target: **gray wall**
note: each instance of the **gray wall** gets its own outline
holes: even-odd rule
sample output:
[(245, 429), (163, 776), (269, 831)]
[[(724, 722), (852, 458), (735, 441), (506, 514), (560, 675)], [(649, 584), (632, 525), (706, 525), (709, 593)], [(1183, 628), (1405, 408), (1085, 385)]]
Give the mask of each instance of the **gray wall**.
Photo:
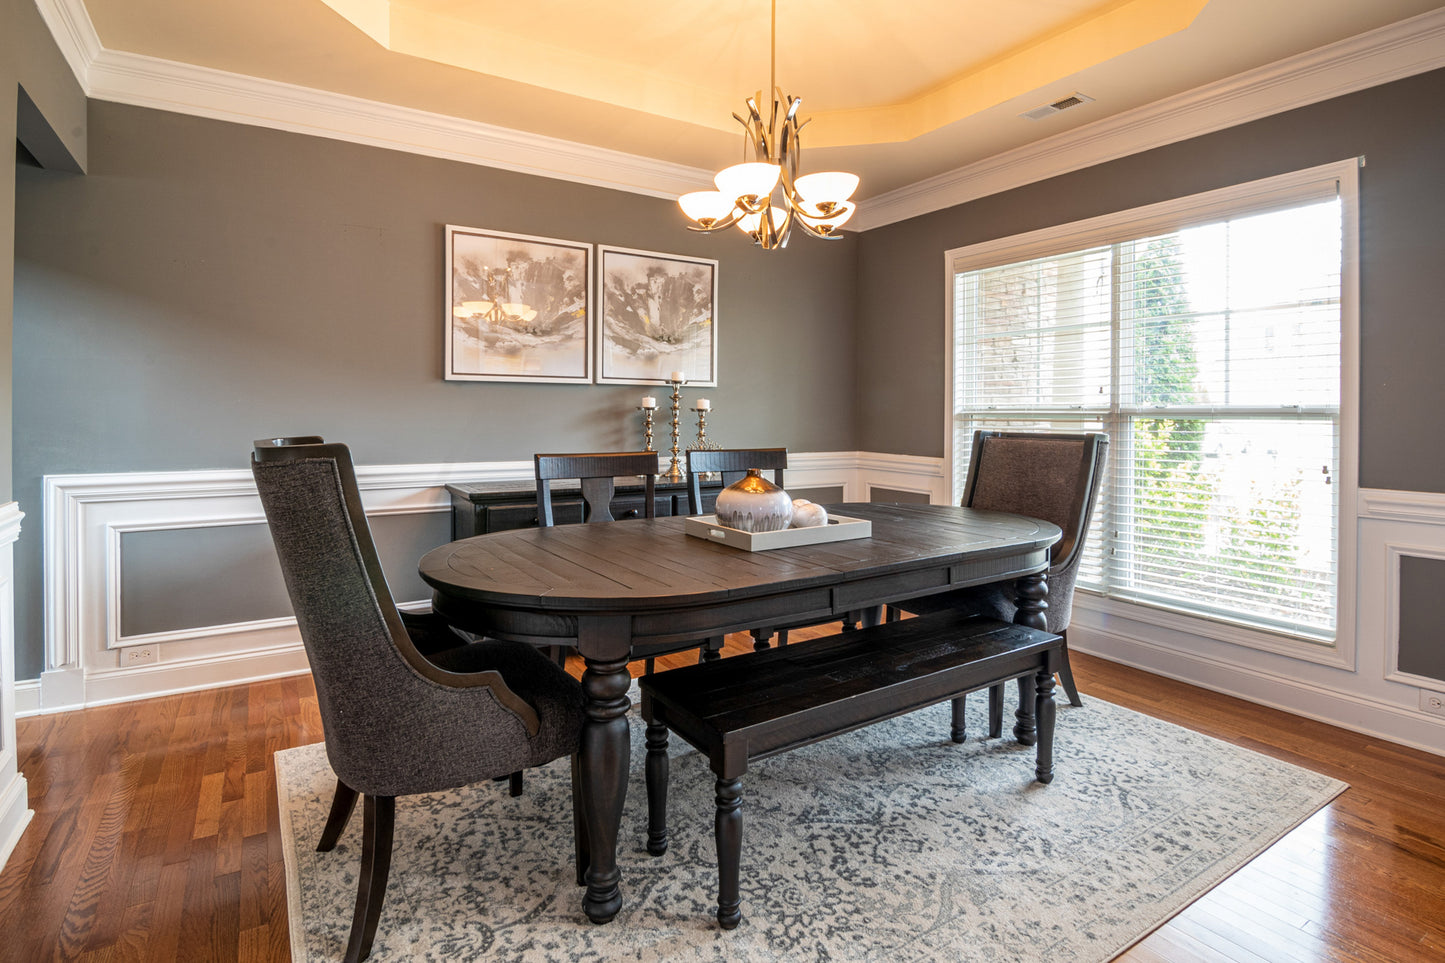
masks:
[[(12, 328), (15, 179), (17, 149), (11, 143), (23, 142), (28, 149), (27, 162), (36, 157), (65, 169), (82, 170), (86, 159), (85, 98), (31, 0), (0, 0), (0, 143), (4, 144), (0, 166), (0, 504), (12, 500)], [(21, 506), (33, 512), (25, 528), (38, 530), (38, 504)]]
[(1445, 71), (1437, 71), (1139, 154), (862, 234), (858, 261), (860, 449), (940, 457), (944, 446), (945, 322), (944, 251), (955, 248), (1364, 154), (1369, 164), (1361, 173), (1361, 399), (1360, 484), (1365, 487), (1445, 493), (1445, 445), (1438, 444), (1440, 411), (1445, 411), (1445, 337), (1440, 308), (1445, 296), (1441, 227), (1445, 220), (1445, 126), (1430, 110), (1445, 97)]
[[(89, 110), (90, 173), (82, 178), (23, 167), (18, 173), (15, 309), (15, 492), (23, 508), (39, 509), (42, 474), (245, 467), (251, 439), (273, 434), (319, 434), (349, 443), (359, 464), (524, 460), (537, 450), (602, 450), (641, 446), (634, 407), (647, 388), (446, 382), (442, 380), (443, 226), (447, 223), (720, 259), (719, 388), (684, 392), (713, 399), (709, 438), (725, 445), (784, 445), (798, 451), (855, 449), (854, 343), (856, 239), (824, 244), (804, 237), (782, 252), (761, 252), (739, 233), (709, 237), (688, 232), (673, 201), (321, 139), (94, 101)], [(35, 677), (43, 667), (39, 537), (17, 545), (17, 677)]]

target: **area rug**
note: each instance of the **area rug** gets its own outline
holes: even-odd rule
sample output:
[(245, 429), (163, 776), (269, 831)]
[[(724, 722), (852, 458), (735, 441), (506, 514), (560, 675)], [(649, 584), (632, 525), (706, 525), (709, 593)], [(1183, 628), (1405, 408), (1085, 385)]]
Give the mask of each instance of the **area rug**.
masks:
[[(669, 852), (660, 858), (647, 855), (642, 726), (633, 708), (632, 774), (618, 846), (625, 906), (613, 923), (596, 927), (584, 918), (572, 863), (570, 784), (566, 759), (527, 774), (524, 795), (510, 798), (505, 782), (398, 800), (391, 875), (372, 960), (659, 961), (1110, 960), (1344, 791), (1342, 782), (1089, 697), (1081, 709), (1060, 705), (1055, 749), (1056, 777), (1048, 787), (1033, 782), (1033, 751), (1006, 739), (950, 742), (947, 704), (754, 764), (744, 778), (743, 923), (730, 933), (716, 927), (713, 778), (703, 757), (673, 738)], [(359, 810), (334, 852), (314, 852), (335, 781), (321, 744), (276, 753), (293, 960), (310, 963), (342, 958), (354, 906), (361, 834)], [(984, 697), (969, 699), (969, 733), (985, 733)]]

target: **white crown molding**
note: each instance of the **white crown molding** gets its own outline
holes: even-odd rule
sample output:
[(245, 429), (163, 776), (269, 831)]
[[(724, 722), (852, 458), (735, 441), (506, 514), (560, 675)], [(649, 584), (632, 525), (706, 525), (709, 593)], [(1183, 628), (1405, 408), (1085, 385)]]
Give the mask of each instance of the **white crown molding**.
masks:
[[(81, 0), (35, 0), (39, 9), (87, 97), (357, 143), (671, 199), (711, 181), (711, 171), (409, 108), (103, 48)], [(1051, 177), (1433, 69), (1445, 64), (1445, 12), (1443, 8), (1095, 123), (866, 200), (853, 223), (855, 230), (864, 231)]]
[(857, 230), (865, 231), (1053, 177), (1445, 66), (1445, 9), (1440, 9), (1195, 89), (1038, 142), (1027, 145), (866, 200), (853, 222)]
[(103, 48), (81, 0), (36, 0), (41, 13), (87, 96), (96, 99), (305, 134), (671, 199), (709, 182), (714, 172), (517, 130), (239, 74)]

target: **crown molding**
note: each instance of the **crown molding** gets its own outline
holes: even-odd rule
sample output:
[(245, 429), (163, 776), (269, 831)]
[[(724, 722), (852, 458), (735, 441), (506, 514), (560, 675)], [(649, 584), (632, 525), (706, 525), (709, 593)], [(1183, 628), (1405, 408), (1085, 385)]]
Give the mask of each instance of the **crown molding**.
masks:
[(1147, 150), (1174, 143), (1445, 66), (1445, 9), (1439, 9), (1069, 131), (877, 196), (860, 205), (853, 225), (861, 232)]
[(570, 141), (341, 94), (104, 48), (81, 0), (36, 0), (41, 13), (87, 96), (96, 99), (356, 143), (670, 199), (710, 181), (714, 172)]
[[(39, 10), (87, 97), (362, 144), (671, 199), (711, 180), (711, 171), (414, 109), (103, 48), (81, 0), (35, 0)], [(865, 231), (1076, 170), (1445, 66), (1445, 9), (1440, 9), (1215, 83), (984, 160), (864, 201), (853, 223), (854, 230)]]

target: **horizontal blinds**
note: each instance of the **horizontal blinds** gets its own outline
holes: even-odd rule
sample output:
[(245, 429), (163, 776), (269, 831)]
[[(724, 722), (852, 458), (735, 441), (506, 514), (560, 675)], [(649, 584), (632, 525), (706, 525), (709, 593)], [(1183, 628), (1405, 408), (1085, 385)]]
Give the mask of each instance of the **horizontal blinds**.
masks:
[(1341, 204), (1306, 192), (1293, 206), (1256, 209), (1178, 230), (954, 274), (954, 479), (963, 488), (973, 429), (983, 427), (1108, 431), (1111, 439), (1110, 467), (1086, 548), (1079, 585), (1121, 598), (1232, 620), (1317, 639), (1333, 638), (1337, 547), (1341, 327)]

